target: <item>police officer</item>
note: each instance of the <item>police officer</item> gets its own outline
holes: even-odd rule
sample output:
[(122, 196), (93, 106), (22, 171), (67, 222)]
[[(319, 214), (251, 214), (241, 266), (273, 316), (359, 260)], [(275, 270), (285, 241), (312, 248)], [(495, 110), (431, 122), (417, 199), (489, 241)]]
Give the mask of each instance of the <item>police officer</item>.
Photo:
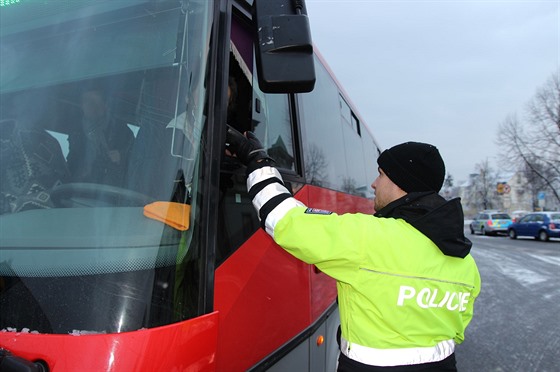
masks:
[(375, 192), (375, 215), (355, 214), (340, 214), (309, 208), (294, 198), (284, 185), (280, 174), (256, 137), (250, 131), (244, 135), (228, 127), (228, 151), (236, 155), (247, 168), (247, 187), (264, 229), (285, 250), (308, 264), (313, 264), (337, 281), (341, 327), (341, 350), (337, 371), (456, 371), (455, 346), (464, 340), (464, 332), (473, 315), (473, 304), (480, 291), (480, 276), (475, 262), (469, 253), (472, 243), (464, 237), (463, 214), (459, 198), (447, 201), (438, 195), (445, 177), (445, 166), (437, 148), (429, 144), (408, 142), (387, 149), (378, 157), (379, 175), (372, 185)]

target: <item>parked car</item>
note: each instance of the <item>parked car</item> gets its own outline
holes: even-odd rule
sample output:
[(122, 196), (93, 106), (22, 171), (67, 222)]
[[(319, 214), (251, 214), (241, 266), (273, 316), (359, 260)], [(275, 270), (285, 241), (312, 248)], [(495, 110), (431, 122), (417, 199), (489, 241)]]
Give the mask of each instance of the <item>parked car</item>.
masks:
[(508, 234), (511, 239), (515, 239), (519, 236), (528, 236), (543, 241), (548, 241), (550, 237), (555, 237), (560, 238), (560, 212), (548, 212), (536, 212), (526, 215), (517, 222), (510, 225), (508, 229)]
[(517, 222), (519, 219), (528, 214), (532, 212), (524, 210), (523, 210), (516, 210), (512, 212), (511, 213), (510, 215), (512, 219), (512, 222)]
[(512, 222), (511, 217), (507, 213), (496, 211), (482, 211), (476, 215), (470, 224), (470, 230), (471, 234), (479, 233), (483, 235), (496, 235), (500, 233), (506, 234), (508, 232), (508, 228)]

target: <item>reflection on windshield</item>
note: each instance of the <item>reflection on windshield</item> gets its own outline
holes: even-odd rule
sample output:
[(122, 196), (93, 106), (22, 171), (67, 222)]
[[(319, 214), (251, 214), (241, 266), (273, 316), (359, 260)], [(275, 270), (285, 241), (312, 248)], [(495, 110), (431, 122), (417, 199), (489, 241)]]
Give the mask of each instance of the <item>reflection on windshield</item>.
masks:
[[(22, 3), (2, 9), (0, 68), (0, 250), (0, 303), (3, 313), (0, 329), (24, 327), (43, 332), (66, 333), (76, 329), (98, 332), (116, 332), (163, 324), (196, 315), (199, 287), (197, 233), (199, 156), (201, 140), (205, 123), (205, 78), (211, 21), (210, 5), (206, 0), (126, 2), (79, 0), (53, 12), (45, 2)], [(158, 219), (145, 212), (145, 207), (155, 202), (171, 202), (191, 205), (186, 230), (178, 228), (163, 217)], [(130, 324), (122, 324), (122, 315)]]

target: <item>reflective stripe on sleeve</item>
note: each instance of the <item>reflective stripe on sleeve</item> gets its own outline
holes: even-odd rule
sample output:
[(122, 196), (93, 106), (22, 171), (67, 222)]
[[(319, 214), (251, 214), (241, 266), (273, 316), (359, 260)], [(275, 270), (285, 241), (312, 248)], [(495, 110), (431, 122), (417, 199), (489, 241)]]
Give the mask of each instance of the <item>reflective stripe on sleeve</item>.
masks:
[(349, 342), (342, 337), (341, 340), (341, 352), (349, 358), (364, 364), (375, 366), (381, 366), (385, 367), (392, 366), (421, 364), (440, 361), (450, 356), (455, 351), (455, 342), (452, 340), (445, 340), (440, 342), (434, 346), (430, 347), (422, 347), (395, 349), (380, 349), (372, 348)]
[(266, 203), (273, 198), (279, 195), (283, 194), (287, 194), (291, 197), (291, 194), (283, 184), (277, 183), (273, 183), (268, 185), (255, 195), (252, 201), (255, 208), (259, 213), (265, 203)]
[(268, 234), (274, 237), (273, 233), (276, 225), (285, 215), (288, 211), (295, 207), (304, 206), (304, 204), (293, 198), (291, 192), (284, 186), (282, 178), (279, 172), (275, 167), (265, 166), (255, 170), (248, 175), (247, 182), (248, 193), (253, 197), (252, 201), (261, 222), (262, 226)]
[(276, 225), (291, 209), (302, 206), (304, 207), (306, 206), (295, 198), (289, 198), (284, 200), (269, 213), (265, 220), (265, 230), (268, 234), (274, 238), (274, 229)]
[(247, 190), (250, 191), (253, 186), (258, 183), (267, 179), (272, 178), (277, 178), (281, 181), (283, 180), (279, 172), (275, 167), (266, 166), (257, 169), (250, 173), (247, 179)]

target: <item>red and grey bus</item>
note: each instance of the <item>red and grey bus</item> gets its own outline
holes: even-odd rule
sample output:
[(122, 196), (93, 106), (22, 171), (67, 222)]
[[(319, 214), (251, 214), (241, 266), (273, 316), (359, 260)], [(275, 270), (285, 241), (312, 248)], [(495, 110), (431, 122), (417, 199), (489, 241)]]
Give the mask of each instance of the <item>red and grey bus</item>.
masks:
[(0, 0), (0, 371), (155, 371), (334, 370), (338, 354), (336, 334), (339, 323), (335, 282), (312, 266), (298, 261), (276, 245), (261, 228), (246, 191), (244, 168), (233, 158), (225, 156), (225, 124), (255, 132), (273, 158), (294, 195), (309, 206), (339, 212), (373, 212), (371, 182), (375, 177), (379, 146), (321, 57), (312, 49), (306, 8), (302, 0), (84, 0), (62, 1)]

